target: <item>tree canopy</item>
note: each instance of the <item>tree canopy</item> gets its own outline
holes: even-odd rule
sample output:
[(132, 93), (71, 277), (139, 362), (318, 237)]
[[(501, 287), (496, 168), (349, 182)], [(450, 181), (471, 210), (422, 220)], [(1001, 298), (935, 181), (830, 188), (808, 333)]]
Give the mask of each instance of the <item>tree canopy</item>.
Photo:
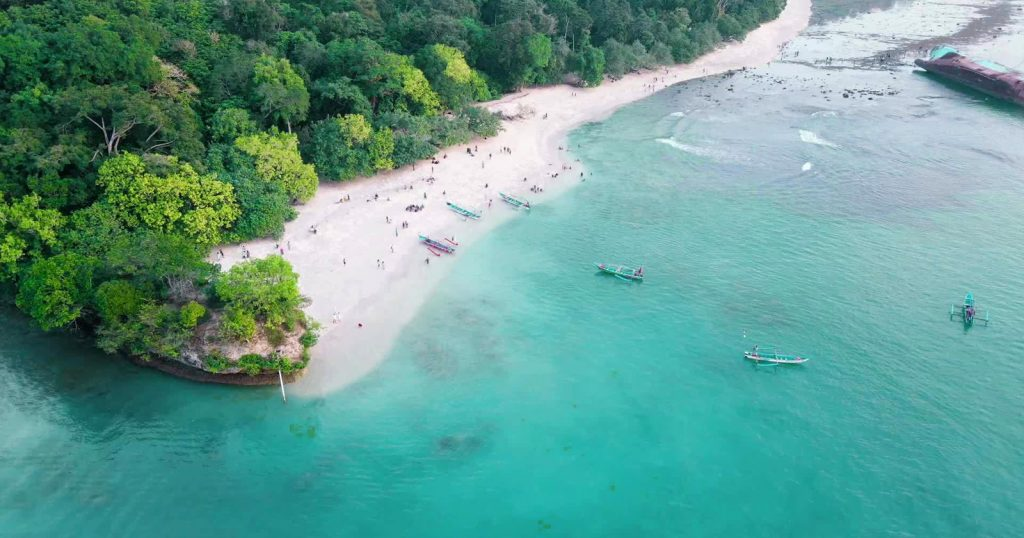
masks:
[(228, 309), (246, 313), (253, 317), (274, 324), (284, 324), (289, 322), (293, 312), (300, 306), (302, 299), (298, 286), (298, 276), (292, 269), (290, 264), (280, 256), (273, 255), (263, 259), (255, 259), (235, 265), (215, 282), (214, 288), (219, 298), (226, 304)]
[[(225, 272), (205, 260), (215, 244), (280, 236), (300, 205), (315, 196), (319, 179), (342, 181), (426, 159), (444, 147), (495, 134), (500, 127), (497, 117), (474, 104), (529, 85), (564, 83), (593, 86), (636, 69), (692, 60), (724, 39), (739, 39), (762, 21), (778, 16), (785, 0), (308, 0), (7, 0), (0, 5), (0, 292), (44, 328), (80, 327), (93, 331), (101, 348), (145, 357), (178, 357), (191, 340), (219, 337), (242, 341), (281, 333), (280, 327), (305, 326), (295, 272), (279, 256), (242, 263)], [(263, 363), (249, 357), (246, 369), (258, 371)]]
[(104, 188), (103, 200), (111, 206), (117, 216), (128, 229), (146, 227), (168, 233), (178, 233), (193, 238), (198, 244), (213, 245), (220, 241), (223, 232), (230, 227), (240, 213), (231, 185), (220, 181), (213, 175), (199, 175), (189, 164), (173, 161), (174, 171), (162, 177), (147, 171), (141, 158), (130, 152), (107, 160), (100, 169), (97, 184)]

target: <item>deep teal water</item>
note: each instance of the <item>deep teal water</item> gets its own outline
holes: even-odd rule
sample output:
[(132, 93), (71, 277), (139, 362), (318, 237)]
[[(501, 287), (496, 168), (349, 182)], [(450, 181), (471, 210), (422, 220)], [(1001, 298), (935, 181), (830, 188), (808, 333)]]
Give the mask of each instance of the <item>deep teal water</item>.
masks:
[[(4, 313), (0, 338), (0, 536), (533, 536), (1015, 536), (1024, 520), (1024, 371), (1021, 367), (1024, 279), (1024, 114), (901, 69), (826, 69), (812, 61), (842, 48), (858, 59), (879, 14), (866, 15), (833, 34), (818, 26), (790, 47), (789, 60), (767, 68), (673, 88), (572, 134), (571, 146), (592, 174), (581, 186), (509, 223), (458, 255), (461, 260), (380, 368), (355, 386), (325, 399), (280, 401), (276, 389), (237, 389), (191, 384), (99, 356), (81, 342), (32, 332), (12, 313)], [(803, 368), (755, 368), (741, 359), (741, 350), (768, 341), (814, 358)], [(993, 317), (991, 326), (966, 329), (948, 319), (948, 308), (970, 290)], [(643, 263), (649, 281), (633, 285), (594, 274), (592, 261)], [(819, 93), (822, 87), (894, 91), (871, 100)], [(994, 53), (1022, 50), (1012, 41), (976, 45)]]

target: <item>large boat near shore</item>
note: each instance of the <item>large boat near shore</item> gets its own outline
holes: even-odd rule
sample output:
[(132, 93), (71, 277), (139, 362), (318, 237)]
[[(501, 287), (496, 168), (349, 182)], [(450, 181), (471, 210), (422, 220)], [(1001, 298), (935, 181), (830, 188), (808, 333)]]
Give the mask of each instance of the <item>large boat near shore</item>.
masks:
[(941, 77), (964, 85), (991, 96), (1024, 106), (1024, 74), (997, 63), (986, 60), (974, 61), (962, 55), (953, 46), (943, 45), (930, 50), (928, 59), (916, 59), (915, 64), (929, 72)]

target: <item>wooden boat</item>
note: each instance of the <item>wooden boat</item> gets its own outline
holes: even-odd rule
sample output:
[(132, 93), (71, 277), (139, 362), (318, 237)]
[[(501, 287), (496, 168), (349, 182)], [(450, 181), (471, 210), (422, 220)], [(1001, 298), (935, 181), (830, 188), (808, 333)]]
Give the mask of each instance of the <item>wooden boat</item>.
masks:
[(438, 241), (432, 239), (426, 236), (419, 235), (419, 240), (423, 243), (430, 249), (435, 249), (441, 252), (449, 254), (454, 254), (455, 250), (454, 247)]
[(929, 72), (941, 77), (964, 85), (991, 96), (1024, 106), (1024, 74), (1002, 65), (988, 60), (972, 60), (962, 55), (954, 48), (948, 45), (942, 45), (931, 50), (928, 59), (916, 59), (915, 64)]
[(975, 303), (972, 292), (967, 292), (962, 305), (951, 305), (950, 314), (950, 320), (958, 319), (963, 321), (965, 327), (970, 327), (977, 321), (981, 321), (987, 326), (989, 319), (989, 315), (987, 311), (982, 315)]
[(476, 220), (480, 218), (480, 214), (464, 208), (450, 202), (446, 202), (448, 208), (457, 213), (465, 217)]
[(754, 346), (753, 350), (744, 352), (744, 358), (758, 363), (781, 364), (801, 364), (807, 362), (808, 358), (790, 354), (781, 353), (776, 350), (766, 351), (759, 350), (759, 346)]
[(529, 202), (523, 199), (510, 195), (499, 192), (501, 199), (510, 205), (517, 209), (522, 208), (529, 210), (531, 206)]
[(633, 268), (622, 265), (599, 263), (595, 263), (595, 266), (601, 271), (605, 273), (611, 274), (620, 279), (630, 281), (642, 281), (645, 275), (643, 267)]

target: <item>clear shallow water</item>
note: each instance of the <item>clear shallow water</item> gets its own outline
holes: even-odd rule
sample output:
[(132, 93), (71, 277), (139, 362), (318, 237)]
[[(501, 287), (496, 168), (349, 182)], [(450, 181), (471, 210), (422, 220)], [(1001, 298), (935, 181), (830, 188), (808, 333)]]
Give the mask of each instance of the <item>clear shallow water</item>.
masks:
[[(280, 401), (276, 389), (236, 389), (190, 384), (101, 357), (74, 341), (35, 333), (5, 313), (0, 340), (0, 534), (18, 536), (195, 535), (550, 536), (1012, 536), (1019, 531), (1024, 493), (1024, 372), (1021, 368), (1024, 219), (1024, 114), (902, 70), (824, 69), (815, 58), (875, 55), (872, 17), (899, 20), (899, 8), (837, 23), (833, 37), (819, 26), (787, 49), (788, 61), (758, 71), (671, 89), (575, 133), (570, 143), (593, 175), (577, 189), (518, 218), (459, 255), (459, 265), (408, 329), (389, 360), (358, 385), (325, 399)], [(814, 357), (805, 367), (773, 370), (745, 365), (739, 353), (756, 342), (771, 342)], [(993, 314), (992, 326), (964, 330), (946, 315), (967, 289)], [(593, 274), (592, 261), (643, 262), (650, 278), (637, 286)], [(823, 87), (895, 91), (872, 99), (820, 93)], [(978, 44), (990, 57), (1020, 49), (1020, 39)]]

